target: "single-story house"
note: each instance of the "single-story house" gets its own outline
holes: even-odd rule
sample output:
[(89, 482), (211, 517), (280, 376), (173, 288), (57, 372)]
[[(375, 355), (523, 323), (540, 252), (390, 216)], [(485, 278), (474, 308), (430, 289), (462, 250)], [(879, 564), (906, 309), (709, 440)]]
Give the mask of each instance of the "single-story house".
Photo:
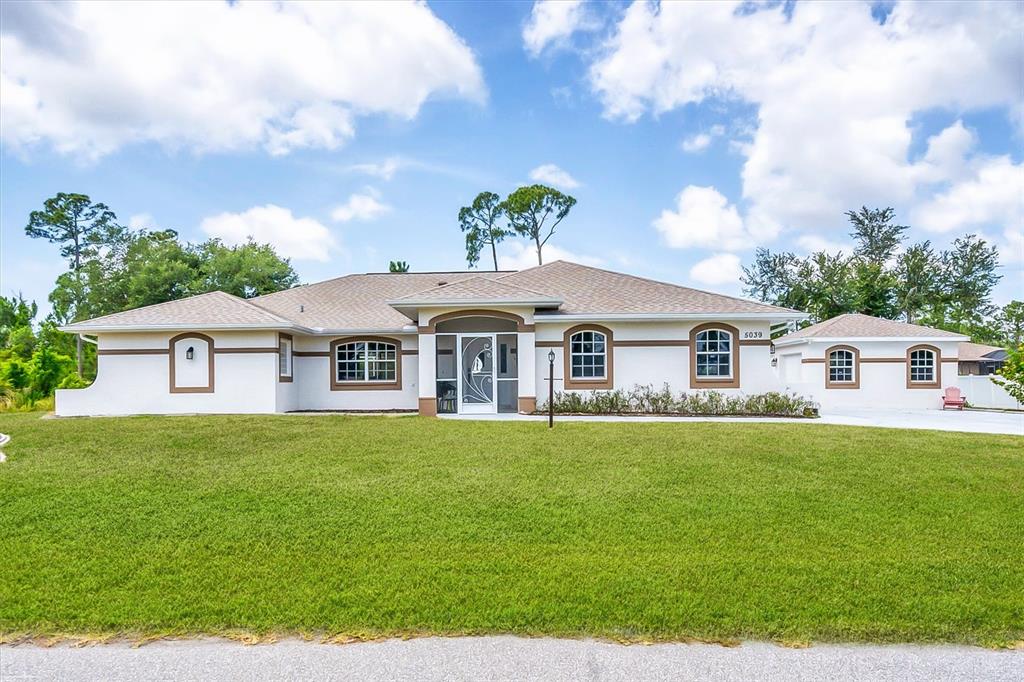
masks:
[(983, 344), (965, 342), (958, 345), (958, 373), (963, 376), (976, 375), (985, 376), (993, 374), (1004, 365), (1009, 355), (1006, 349), (999, 347)]
[(955, 361), (960, 335), (861, 316), (844, 316), (772, 341), (772, 331), (807, 318), (798, 311), (576, 264), (559, 261), (517, 272), (358, 273), (246, 300), (215, 292), (78, 322), (62, 328), (97, 343), (98, 375), (90, 388), (57, 391), (56, 412), (60, 416), (156, 413), (266, 413), (300, 411), (417, 411), (422, 414), (533, 412), (548, 393), (549, 356), (553, 358), (556, 391), (586, 391), (668, 384), (674, 391), (712, 390), (746, 394), (792, 390), (828, 403), (939, 405), (944, 364)]
[(944, 387), (957, 385), (957, 347), (969, 338), (957, 333), (854, 313), (841, 315), (776, 339), (780, 380), (791, 390), (814, 398), (824, 410), (847, 407), (910, 408), (940, 408)]

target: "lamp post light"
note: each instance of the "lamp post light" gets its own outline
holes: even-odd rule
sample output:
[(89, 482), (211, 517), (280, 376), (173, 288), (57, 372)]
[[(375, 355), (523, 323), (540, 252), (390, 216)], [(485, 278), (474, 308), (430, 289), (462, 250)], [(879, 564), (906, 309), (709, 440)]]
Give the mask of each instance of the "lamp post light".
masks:
[(554, 411), (553, 402), (554, 366), (555, 354), (553, 350), (550, 350), (548, 354), (549, 368), (549, 397), (548, 401), (549, 423), (549, 428), (553, 428), (553, 417)]

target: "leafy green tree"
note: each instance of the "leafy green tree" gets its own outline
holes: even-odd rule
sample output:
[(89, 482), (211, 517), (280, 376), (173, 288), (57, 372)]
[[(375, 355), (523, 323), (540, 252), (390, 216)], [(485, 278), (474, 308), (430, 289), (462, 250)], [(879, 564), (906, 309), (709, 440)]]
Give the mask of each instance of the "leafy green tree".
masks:
[(990, 377), (993, 382), (1002, 387), (1014, 398), (1020, 403), (1024, 403), (1024, 345), (1018, 345), (1010, 350), (1007, 360), (994, 376)]
[(409, 271), (410, 265), (405, 261), (389, 261), (389, 272), (394, 273), (405, 273)]
[(510, 194), (502, 204), (509, 223), (516, 234), (534, 241), (539, 264), (543, 264), (542, 249), (554, 233), (556, 228), (576, 203), (576, 199), (557, 190), (543, 185), (536, 184), (518, 188)]
[(498, 270), (496, 246), (513, 232), (499, 223), (505, 214), (505, 206), (498, 194), (486, 191), (478, 194), (470, 205), (461, 208), (458, 215), (460, 228), (465, 234), (468, 267), (474, 267), (479, 261), (482, 250), (489, 246), (491, 251), (494, 269)]
[(999, 264), (997, 247), (974, 235), (968, 235), (954, 241), (952, 249), (942, 253), (940, 281), (942, 292), (942, 317), (934, 321), (944, 328), (970, 335), (981, 327), (985, 319), (996, 310), (991, 301), (991, 292), (1001, 276), (996, 273)]
[(1014, 300), (1004, 306), (998, 317), (1000, 339), (1003, 344), (1010, 347), (1016, 347), (1024, 343), (1024, 301)]
[(895, 304), (899, 312), (908, 323), (916, 323), (919, 318), (938, 297), (940, 292), (939, 285), (940, 263), (928, 240), (911, 246), (898, 257), (894, 275), (894, 292)]
[(8, 346), (10, 335), (16, 330), (22, 328), (31, 328), (32, 322), (38, 312), (38, 308), (35, 302), (28, 303), (20, 293), (15, 298), (0, 297), (0, 349)]
[(30, 381), (28, 365), (27, 362), (17, 358), (11, 358), (6, 360), (0, 361), (0, 381), (9, 387), (15, 389), (23, 389), (28, 387)]
[(68, 356), (57, 353), (48, 344), (41, 344), (34, 352), (28, 368), (29, 380), (29, 387), (33, 396), (42, 397), (51, 395), (58, 385), (72, 369), (72, 359)]
[(811, 255), (809, 260), (814, 270), (809, 284), (808, 307), (807, 312), (811, 313), (816, 320), (826, 320), (838, 315), (855, 311), (857, 303), (857, 293), (852, 285), (852, 270), (850, 261), (841, 254), (829, 254), (825, 252), (818, 252)]
[(858, 211), (849, 211), (845, 214), (854, 230), (849, 234), (857, 242), (853, 257), (868, 263), (883, 266), (895, 255), (897, 249), (904, 239), (904, 234), (910, 227), (894, 224), (895, 212), (893, 208), (873, 209), (863, 207)]
[(755, 250), (755, 262), (749, 267), (744, 266), (741, 280), (745, 286), (743, 291), (747, 295), (772, 304), (799, 310), (806, 310), (808, 306), (808, 293), (806, 285), (809, 280), (800, 278), (807, 272), (801, 272), (804, 261), (790, 252), (772, 253), (767, 249), (760, 247)]
[[(84, 298), (84, 288), (80, 280), (81, 269), (84, 262), (98, 253), (98, 248), (108, 240), (112, 229), (116, 227), (116, 216), (105, 204), (93, 202), (87, 195), (71, 193), (60, 193), (44, 201), (44, 210), (33, 211), (25, 228), (26, 234), (33, 238), (40, 238), (59, 245), (61, 256), (68, 260), (78, 285), (74, 291), (76, 296)], [(73, 319), (78, 317), (81, 300), (69, 298), (66, 313)], [(78, 337), (76, 351), (78, 373), (83, 371), (82, 340)]]
[(177, 233), (173, 230), (161, 230), (138, 235), (125, 252), (121, 268), (111, 279), (109, 300), (118, 300), (117, 310), (124, 310), (178, 299), (192, 295), (196, 273), (201, 271), (202, 262), (200, 256), (177, 239)]
[(198, 246), (197, 253), (200, 260), (199, 276), (193, 288), (193, 294), (218, 290), (245, 298), (271, 293), (295, 286), (298, 282), (298, 276), (290, 265), (289, 259), (279, 257), (269, 244), (259, 244), (251, 240), (244, 244), (233, 247), (224, 246), (219, 239), (212, 239)]

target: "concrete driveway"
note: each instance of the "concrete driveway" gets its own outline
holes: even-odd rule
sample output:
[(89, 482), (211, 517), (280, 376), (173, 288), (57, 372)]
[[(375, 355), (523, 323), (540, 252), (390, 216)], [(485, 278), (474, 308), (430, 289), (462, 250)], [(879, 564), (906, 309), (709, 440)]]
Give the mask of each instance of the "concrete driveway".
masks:
[(528, 639), (506, 636), (466, 638), (428, 638), (336, 645), (289, 640), (275, 644), (249, 646), (216, 640), (157, 642), (136, 648), (123, 644), (75, 647), (0, 646), (0, 678), (6, 682), (18, 680), (380, 680), (494, 680), (903, 680), (1021, 680), (1024, 675), (1024, 651), (997, 651), (961, 646), (913, 646), (819, 645), (799, 650), (765, 643), (749, 643), (736, 647), (702, 644), (623, 645), (589, 640)]
[[(891, 410), (846, 409), (824, 412), (819, 419), (803, 419), (744, 417), (705, 417), (588, 415), (556, 416), (556, 421), (659, 422), (685, 423), (689, 422), (762, 423), (830, 424), (890, 428), (917, 429), (1016, 435), (1024, 436), (1024, 413), (971, 410)], [(544, 421), (548, 417), (540, 415), (492, 414), (488, 415), (440, 415), (445, 419), (521, 420)]]

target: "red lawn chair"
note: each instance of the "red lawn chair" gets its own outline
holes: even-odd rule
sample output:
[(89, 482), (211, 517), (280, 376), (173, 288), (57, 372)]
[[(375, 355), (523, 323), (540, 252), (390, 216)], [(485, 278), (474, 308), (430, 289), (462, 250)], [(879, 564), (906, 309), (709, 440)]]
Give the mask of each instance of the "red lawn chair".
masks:
[(944, 392), (943, 401), (943, 411), (948, 407), (955, 407), (959, 410), (963, 410), (966, 400), (961, 394), (960, 388), (955, 387), (947, 387)]

